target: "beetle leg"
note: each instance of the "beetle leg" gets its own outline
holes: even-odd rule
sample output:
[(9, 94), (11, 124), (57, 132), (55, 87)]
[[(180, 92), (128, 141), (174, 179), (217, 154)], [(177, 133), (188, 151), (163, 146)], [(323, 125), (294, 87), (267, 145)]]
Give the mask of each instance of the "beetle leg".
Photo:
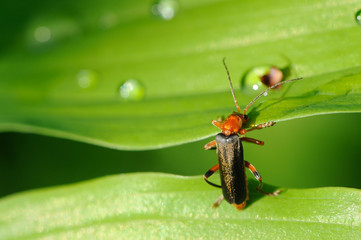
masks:
[(213, 205), (212, 208), (215, 208), (219, 206), (221, 202), (224, 198), (223, 193), (216, 201)]
[(280, 192), (280, 190), (278, 190), (274, 192), (271, 193), (263, 191), (262, 188), (263, 184), (261, 175), (259, 173), (255, 167), (247, 161), (245, 161), (245, 167), (247, 167), (258, 181), (259, 181), (259, 186), (257, 187), (257, 191), (263, 194), (270, 196), (277, 196)]
[(216, 145), (216, 140), (214, 140), (210, 142), (205, 145), (204, 148), (205, 150), (214, 149), (215, 149)]
[(221, 129), (222, 125), (222, 123), (218, 121), (214, 120), (212, 120), (212, 124), (217, 127)]
[(241, 137), (240, 140), (243, 141), (257, 144), (258, 145), (264, 145), (264, 142), (256, 139), (245, 137)]
[(274, 126), (276, 123), (277, 122), (271, 121), (270, 122), (266, 122), (261, 124), (258, 124), (258, 125), (246, 130), (248, 132), (254, 130), (258, 130), (268, 127)]
[(208, 178), (214, 174), (214, 172), (216, 172), (219, 168), (219, 164), (217, 164), (214, 166), (203, 175), (205, 176), (203, 176), (206, 182), (211, 185), (219, 188), (223, 188), (221, 186), (213, 183), (209, 181), (208, 182)]

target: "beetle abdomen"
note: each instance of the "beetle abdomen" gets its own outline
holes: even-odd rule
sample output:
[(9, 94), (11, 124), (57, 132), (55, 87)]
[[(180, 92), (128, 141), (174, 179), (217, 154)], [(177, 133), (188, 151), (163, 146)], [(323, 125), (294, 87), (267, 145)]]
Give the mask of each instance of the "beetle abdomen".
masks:
[(225, 200), (232, 204), (241, 204), (246, 200), (247, 196), (247, 185), (245, 173), (245, 169), (243, 155), (243, 148), (240, 140), (238, 134), (233, 134), (229, 136), (219, 133), (216, 137), (216, 142), (219, 165), (220, 174), (223, 193)]

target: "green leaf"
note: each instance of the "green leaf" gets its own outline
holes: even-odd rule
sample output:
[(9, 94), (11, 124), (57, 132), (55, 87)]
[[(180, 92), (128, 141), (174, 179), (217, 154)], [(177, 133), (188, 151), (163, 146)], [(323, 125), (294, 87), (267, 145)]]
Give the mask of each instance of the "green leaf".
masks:
[(361, 190), (335, 187), (310, 189), (285, 189), (278, 197), (265, 197), (255, 191), (256, 181), (250, 181), (250, 199), (245, 210), (239, 211), (225, 201), (216, 209), (211, 208), (212, 204), (221, 193), (221, 190), (207, 185), (200, 176), (194, 177), (184, 177), (156, 173), (142, 174), (138, 173), (106, 177), (82, 183), (46, 189), (37, 190), (13, 195), (0, 200), (0, 239), (146, 239), (197, 239), (201, 238), (210, 239), (327, 239), (359, 239), (361, 235)]
[[(0, 131), (14, 131), (38, 133), (81, 141), (119, 149), (153, 149), (198, 140), (215, 134), (218, 130), (210, 124), (211, 120), (230, 113), (235, 109), (221, 60), (226, 56), (240, 105), (245, 106), (256, 94), (239, 92), (240, 80), (249, 68), (266, 64), (274, 65), (280, 68), (288, 67), (292, 70), (290, 78), (303, 76), (303, 80), (273, 92), (258, 101), (249, 112), (251, 123), (259, 123), (272, 120), (278, 121), (320, 114), (342, 112), (361, 112), (361, 65), (361, 29), (354, 19), (354, 15), (360, 6), (357, 1), (349, 0), (339, 2), (330, 0), (304, 1), (275, 0), (271, 1), (212, 1), (196, 2), (189, 0), (179, 1), (179, 10), (173, 20), (165, 21), (151, 15), (151, 1), (141, 0), (126, 3), (122, 1), (108, 0), (92, 5), (85, 2), (80, 9), (77, 3), (68, 2), (67, 8), (76, 10), (65, 17), (51, 7), (43, 17), (40, 12), (35, 19), (29, 17), (26, 32), (30, 32), (24, 42), (28, 45), (14, 44), (0, 60)], [(122, 102), (116, 94), (121, 82), (135, 78), (144, 86), (145, 98), (140, 101)], [(34, 43), (32, 27), (47, 25), (55, 38), (46, 44)], [(89, 70), (92, 79), (90, 88), (82, 89), (77, 83), (77, 77), (82, 70)], [(99, 28), (99, 21), (109, 16), (117, 20), (107, 29)], [(68, 32), (57, 26), (67, 26)], [(139, 97), (144, 93), (140, 91), (134, 94)]]

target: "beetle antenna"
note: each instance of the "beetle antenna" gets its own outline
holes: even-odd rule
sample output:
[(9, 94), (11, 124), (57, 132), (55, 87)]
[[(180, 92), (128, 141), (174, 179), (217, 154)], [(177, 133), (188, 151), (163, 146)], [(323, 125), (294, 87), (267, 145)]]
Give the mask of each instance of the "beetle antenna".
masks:
[(239, 106), (236, 98), (235, 95), (233, 88), (232, 81), (231, 83), (231, 78), (229, 72), (229, 71), (225, 62), (225, 58), (223, 58), (223, 63), (225, 67), (227, 74), (231, 90), (232, 95), (238, 111), (240, 114), (241, 110)]
[(299, 80), (303, 79), (302, 77), (300, 78), (292, 79), (280, 82), (268, 88), (262, 92), (248, 104), (244, 110), (244, 114), (245, 116), (248, 109), (256, 100), (267, 92), (271, 89), (275, 88), (276, 87), (285, 83), (286, 83)]

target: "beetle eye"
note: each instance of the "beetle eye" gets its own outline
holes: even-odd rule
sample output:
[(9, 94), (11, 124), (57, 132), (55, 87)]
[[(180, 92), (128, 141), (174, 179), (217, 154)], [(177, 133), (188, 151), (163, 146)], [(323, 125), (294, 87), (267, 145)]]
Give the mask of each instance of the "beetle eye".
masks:
[(248, 118), (248, 116), (247, 115), (243, 115), (243, 117), (246, 121)]

